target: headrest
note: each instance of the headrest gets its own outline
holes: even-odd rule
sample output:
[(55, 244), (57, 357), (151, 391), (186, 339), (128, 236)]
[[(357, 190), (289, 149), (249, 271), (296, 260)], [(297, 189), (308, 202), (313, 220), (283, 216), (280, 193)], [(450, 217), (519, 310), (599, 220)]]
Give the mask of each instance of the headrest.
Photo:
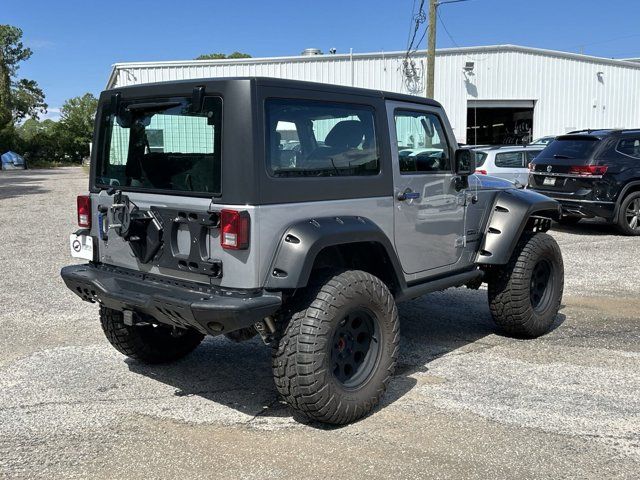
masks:
[(331, 147), (343, 149), (355, 148), (362, 143), (364, 135), (364, 127), (361, 121), (355, 120), (345, 120), (336, 124), (327, 135), (325, 139), (325, 144)]

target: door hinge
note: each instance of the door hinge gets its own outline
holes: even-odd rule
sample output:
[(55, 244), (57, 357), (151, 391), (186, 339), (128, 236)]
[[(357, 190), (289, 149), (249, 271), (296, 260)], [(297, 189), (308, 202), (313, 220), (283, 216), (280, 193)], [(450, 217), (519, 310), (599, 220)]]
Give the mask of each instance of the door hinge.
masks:
[(464, 248), (466, 245), (466, 236), (461, 236), (456, 238), (454, 244), (455, 248)]

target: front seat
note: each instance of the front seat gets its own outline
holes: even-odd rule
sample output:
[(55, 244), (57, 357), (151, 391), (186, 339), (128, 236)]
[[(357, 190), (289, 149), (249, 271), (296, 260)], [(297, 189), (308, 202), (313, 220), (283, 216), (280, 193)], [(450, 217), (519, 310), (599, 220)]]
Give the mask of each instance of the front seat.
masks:
[(345, 152), (350, 149), (356, 148), (362, 143), (365, 133), (365, 129), (361, 121), (355, 120), (345, 120), (339, 122), (330, 130), (325, 139), (324, 146), (319, 147), (310, 155), (310, 159), (318, 159), (327, 158)]

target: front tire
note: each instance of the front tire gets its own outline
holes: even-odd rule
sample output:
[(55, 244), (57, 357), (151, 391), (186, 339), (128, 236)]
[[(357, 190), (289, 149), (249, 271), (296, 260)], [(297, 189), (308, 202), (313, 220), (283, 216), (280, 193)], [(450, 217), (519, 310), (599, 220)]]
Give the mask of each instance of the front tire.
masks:
[(560, 306), (564, 284), (564, 267), (560, 249), (553, 237), (544, 233), (525, 233), (518, 243), (509, 262), (492, 275), (488, 285), (488, 294), (490, 310), (495, 323), (507, 334), (518, 337), (535, 338), (545, 333), (551, 328)]
[(125, 325), (122, 312), (100, 306), (100, 318), (103, 331), (111, 345), (124, 355), (148, 364), (169, 363), (182, 358), (193, 351), (201, 342), (205, 336), (194, 330), (182, 330), (174, 331), (171, 327), (162, 325), (150, 325), (131, 326)]
[(633, 192), (623, 199), (620, 208), (617, 225), (618, 229), (622, 234), (632, 236), (640, 235), (640, 192)]
[(370, 413), (379, 402), (394, 372), (398, 356), (399, 334), (399, 320), (394, 298), (381, 280), (366, 272), (354, 270), (333, 274), (315, 287), (308, 287), (284, 315), (282, 321), (284, 330), (273, 355), (273, 370), (276, 387), (283, 398), (290, 406), (310, 419), (325, 423), (340, 425), (352, 422)]

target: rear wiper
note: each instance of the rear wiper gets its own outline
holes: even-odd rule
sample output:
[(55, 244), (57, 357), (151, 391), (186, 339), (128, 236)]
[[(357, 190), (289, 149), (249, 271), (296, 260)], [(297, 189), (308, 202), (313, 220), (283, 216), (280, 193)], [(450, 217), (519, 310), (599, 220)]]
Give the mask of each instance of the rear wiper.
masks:
[(559, 154), (555, 154), (554, 153), (553, 158), (560, 159), (570, 159), (575, 158), (570, 156)]

